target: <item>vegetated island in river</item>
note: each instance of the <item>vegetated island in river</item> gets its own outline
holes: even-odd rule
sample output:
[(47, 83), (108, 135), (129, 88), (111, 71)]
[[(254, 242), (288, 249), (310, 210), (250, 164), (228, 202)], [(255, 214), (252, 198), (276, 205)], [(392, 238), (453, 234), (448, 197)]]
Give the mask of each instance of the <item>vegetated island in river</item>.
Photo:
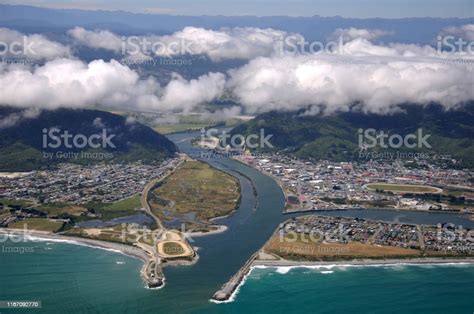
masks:
[(261, 249), (253, 255), (238, 272), (213, 295), (213, 301), (225, 302), (230, 299), (253, 267), (274, 267), (283, 266), (306, 267), (329, 267), (334, 266), (412, 264), (474, 263), (474, 230), (443, 226), (438, 226), (392, 223), (354, 218), (331, 217), (308, 215), (288, 220), (280, 225), (273, 235)]
[[(46, 213), (40, 217), (32, 218), (18, 207), (9, 208), (9, 202), (2, 202), (5, 206), (0, 218), (5, 214), (9, 222), (3, 230), (8, 233), (34, 239), (69, 242), (75, 244), (80, 244), (117, 251), (144, 260), (144, 265), (140, 274), (149, 288), (163, 287), (165, 279), (161, 269), (165, 265), (189, 265), (198, 261), (197, 251), (187, 242), (186, 236), (200, 236), (225, 231), (225, 226), (218, 226), (211, 221), (215, 218), (230, 215), (240, 204), (240, 187), (238, 179), (212, 167), (205, 163), (193, 160), (182, 153), (177, 162), (164, 173), (147, 184), (140, 195), (109, 206), (112, 211), (127, 205), (127, 208), (141, 206), (140, 211), (145, 211), (154, 221), (151, 228), (134, 223), (118, 223), (100, 226), (74, 225), (65, 227), (63, 220), (50, 218)], [(54, 211), (56, 216), (61, 214), (62, 209), (58, 207)], [(64, 210), (71, 211), (71, 205), (64, 205)]]

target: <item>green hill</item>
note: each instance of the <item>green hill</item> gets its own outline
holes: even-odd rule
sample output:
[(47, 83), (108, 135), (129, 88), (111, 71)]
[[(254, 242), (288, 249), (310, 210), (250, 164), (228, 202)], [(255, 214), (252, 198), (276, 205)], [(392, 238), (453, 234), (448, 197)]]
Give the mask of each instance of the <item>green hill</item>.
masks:
[[(135, 161), (152, 162), (172, 156), (177, 150), (176, 146), (164, 136), (141, 124), (128, 120), (124, 117), (107, 112), (95, 110), (73, 109), (44, 110), (34, 117), (28, 117), (18, 109), (7, 107), (0, 107), (0, 171), (25, 171), (53, 167), (59, 162), (72, 162), (86, 164), (115, 161)], [(96, 135), (106, 134), (106, 137), (111, 136), (109, 142), (105, 141), (106, 145), (102, 148), (102, 138), (94, 138), (92, 142), (93, 146), (87, 144), (84, 148), (80, 137), (77, 141), (80, 145), (73, 145), (72, 138), (68, 139), (69, 145), (62, 139), (59, 147), (53, 147), (58, 141), (47, 135), (44, 130), (48, 131), (53, 128), (58, 130), (53, 136), (58, 136), (66, 131), (73, 136), (79, 135), (86, 138)], [(101, 144), (99, 148), (94, 148), (95, 144)]]
[(322, 115), (308, 116), (302, 115), (302, 112), (270, 112), (259, 115), (254, 119), (238, 126), (232, 130), (232, 134), (259, 134), (259, 129), (264, 129), (266, 134), (274, 134), (270, 141), (274, 148), (258, 148), (259, 152), (272, 151), (284, 151), (305, 158), (326, 159), (340, 161), (358, 160), (360, 151), (358, 130), (372, 128), (392, 135), (397, 134), (404, 136), (408, 134), (416, 134), (418, 129), (422, 129), (424, 134), (431, 134), (427, 141), (432, 147), (386, 149), (379, 147), (367, 149), (363, 152), (386, 151), (413, 152), (435, 154), (446, 154), (463, 161), (463, 165), (474, 166), (474, 104), (469, 104), (458, 110), (446, 111), (440, 106), (432, 105), (424, 107), (417, 105), (406, 105), (402, 107), (404, 111), (388, 115), (366, 114), (358, 112), (348, 112), (327, 116)]

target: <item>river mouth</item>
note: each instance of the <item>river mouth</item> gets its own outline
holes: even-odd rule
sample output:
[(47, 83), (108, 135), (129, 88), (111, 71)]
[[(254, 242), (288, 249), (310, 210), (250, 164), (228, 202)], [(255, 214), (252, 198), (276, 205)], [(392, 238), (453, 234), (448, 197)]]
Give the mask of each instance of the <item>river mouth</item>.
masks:
[[(165, 267), (166, 286), (159, 290), (145, 290), (138, 274), (142, 265), (141, 261), (114, 253), (70, 244), (35, 244), (36, 255), (10, 255), (0, 259), (5, 271), (0, 282), (0, 294), (13, 299), (19, 295), (32, 299), (43, 299), (45, 313), (69, 311), (73, 312), (98, 311), (108, 313), (127, 312), (142, 313), (163, 312), (222, 313), (227, 307), (240, 308), (245, 306), (253, 287), (261, 290), (262, 304), (277, 311), (286, 307), (276, 308), (275, 302), (287, 302), (292, 305), (314, 299), (314, 295), (299, 300), (289, 297), (275, 298), (272, 293), (285, 292), (284, 278), (278, 277), (279, 286), (271, 281), (272, 286), (252, 279), (248, 287), (243, 286), (241, 295), (237, 295), (234, 303), (225, 305), (208, 302), (212, 296), (269, 238), (280, 223), (295, 216), (283, 214), (284, 202), (283, 193), (274, 180), (254, 169), (228, 158), (200, 158), (215, 167), (236, 176), (240, 180), (242, 197), (240, 207), (231, 215), (214, 221), (228, 227), (225, 232), (194, 238), (189, 243), (198, 249), (199, 261), (191, 266)], [(306, 213), (304, 215), (312, 214), (353, 217), (371, 219), (430, 224), (449, 222), (468, 227), (468, 219), (452, 214), (405, 212), (370, 210), (341, 210), (343, 211)], [(197, 132), (177, 134), (169, 136), (182, 150), (198, 160), (202, 152), (188, 144), (191, 138), (199, 136)], [(30, 242), (11, 245), (30, 247), (34, 245)], [(313, 285), (309, 276), (305, 281), (307, 289)], [(374, 269), (369, 269), (366, 274), (373, 274)], [(337, 281), (333, 284), (341, 285), (343, 281)], [(341, 291), (338, 287), (330, 292)]]
[(221, 287), (246, 261), (253, 254), (266, 242), (280, 223), (295, 216), (313, 214), (333, 216), (354, 217), (392, 222), (413, 223), (423, 224), (452, 223), (465, 226), (474, 225), (469, 219), (452, 214), (413, 212), (401, 212), (382, 210), (347, 210), (303, 213), (299, 214), (283, 214), (284, 202), (283, 193), (275, 181), (269, 177), (235, 160), (222, 156), (209, 154), (206, 150), (191, 146), (190, 140), (199, 136), (200, 132), (190, 132), (169, 135), (168, 138), (175, 142), (179, 149), (191, 157), (207, 163), (214, 167), (237, 177), (240, 181), (242, 197), (240, 206), (231, 216), (217, 219), (215, 222), (229, 227), (224, 233), (195, 238), (190, 244), (198, 248), (200, 259), (198, 263), (191, 267), (165, 268), (164, 272), (169, 284), (162, 292), (167, 295), (176, 293), (193, 299), (198, 304), (204, 306), (203, 301), (207, 303), (213, 293)]

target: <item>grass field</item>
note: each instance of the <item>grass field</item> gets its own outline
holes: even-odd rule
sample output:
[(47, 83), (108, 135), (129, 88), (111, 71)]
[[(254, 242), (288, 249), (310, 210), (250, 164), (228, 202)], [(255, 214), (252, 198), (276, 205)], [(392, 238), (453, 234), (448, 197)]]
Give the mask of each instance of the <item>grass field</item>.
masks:
[(27, 230), (45, 231), (54, 232), (59, 230), (63, 226), (63, 222), (54, 221), (44, 218), (27, 218), (20, 221), (15, 222), (7, 226), (10, 228), (21, 229), (25, 228), (25, 224)]
[(108, 220), (116, 218), (135, 214), (137, 213), (137, 209), (141, 208), (140, 194), (136, 194), (128, 198), (112, 203), (89, 203), (85, 206), (90, 209), (93, 213), (97, 215), (103, 220)]
[(136, 194), (128, 198), (115, 202), (111, 204), (107, 204), (104, 208), (107, 210), (119, 211), (132, 210), (141, 208), (141, 199), (139, 194)]
[(375, 183), (373, 184), (367, 184), (367, 188), (373, 190), (377, 190), (390, 191), (396, 193), (408, 192), (409, 193), (437, 193), (442, 192), (438, 189), (433, 187), (421, 185), (415, 185), (395, 184), (379, 183)]
[(266, 252), (275, 254), (284, 258), (296, 260), (328, 260), (360, 258), (376, 258), (413, 256), (420, 255), (421, 251), (392, 246), (382, 246), (356, 242), (351, 242), (346, 244), (336, 243), (326, 243), (311, 241), (306, 237), (307, 242), (303, 242), (300, 238), (293, 242), (287, 241), (280, 241), (279, 236), (273, 236), (264, 248)]
[(78, 216), (85, 212), (87, 212), (87, 208), (86, 208), (82, 206), (74, 205), (61, 204), (55, 203), (57, 204), (42, 204), (38, 209), (48, 214), (48, 216), (56, 216), (62, 214), (66, 214), (76, 216)]
[(165, 124), (155, 127), (154, 130), (162, 134), (167, 134), (192, 130), (199, 130), (202, 128), (206, 128), (212, 126), (212, 124), (206, 123), (179, 123), (177, 124)]
[(63, 214), (67, 215), (78, 216), (83, 213), (87, 212), (87, 207), (91, 207), (99, 214), (103, 215), (107, 217), (118, 217), (125, 213), (125, 215), (132, 213), (136, 209), (141, 207), (140, 197), (139, 193), (128, 198), (112, 203), (95, 203), (82, 206), (77, 205), (59, 204), (60, 203), (52, 204), (42, 204), (38, 209), (45, 212), (50, 216), (55, 216)]
[[(157, 124), (151, 123), (150, 126), (156, 131), (162, 134), (168, 134), (172, 133), (188, 131), (193, 130), (199, 130), (203, 128), (208, 128), (217, 126), (216, 121), (203, 119), (203, 116), (188, 115), (190, 116), (181, 116), (178, 123), (161, 123)], [(235, 118), (231, 118), (220, 124), (222, 126), (224, 125), (228, 127), (234, 126), (241, 122), (241, 119)]]
[(164, 181), (161, 185), (151, 191), (149, 198), (150, 204), (154, 213), (162, 219), (168, 219), (192, 213), (196, 215), (195, 219), (204, 222), (208, 222), (212, 218), (229, 214), (234, 210), (239, 200), (240, 194), (240, 188), (237, 179), (225, 173), (211, 167), (205, 163), (197, 161), (187, 161)]

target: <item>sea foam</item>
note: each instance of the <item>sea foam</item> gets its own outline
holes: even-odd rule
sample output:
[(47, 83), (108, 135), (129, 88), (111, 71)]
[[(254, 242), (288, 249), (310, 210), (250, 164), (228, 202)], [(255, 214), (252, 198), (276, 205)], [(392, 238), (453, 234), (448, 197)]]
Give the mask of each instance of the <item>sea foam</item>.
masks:
[(235, 301), (236, 297), (240, 291), (241, 287), (243, 286), (254, 269), (275, 269), (275, 272), (281, 274), (287, 274), (294, 269), (301, 268), (319, 270), (321, 274), (330, 274), (334, 273), (334, 269), (341, 269), (356, 267), (356, 268), (367, 267), (384, 267), (391, 268), (409, 266), (415, 266), (422, 267), (431, 266), (429, 267), (438, 266), (457, 266), (474, 265), (469, 262), (442, 262), (422, 263), (424, 264), (416, 263), (405, 262), (403, 263), (375, 264), (339, 264), (317, 265), (305, 265), (283, 266), (275, 266), (257, 265), (251, 266), (250, 271), (244, 276), (242, 280), (231, 295), (228, 300), (223, 301), (219, 301), (211, 299), (209, 301), (216, 304), (230, 303)]

